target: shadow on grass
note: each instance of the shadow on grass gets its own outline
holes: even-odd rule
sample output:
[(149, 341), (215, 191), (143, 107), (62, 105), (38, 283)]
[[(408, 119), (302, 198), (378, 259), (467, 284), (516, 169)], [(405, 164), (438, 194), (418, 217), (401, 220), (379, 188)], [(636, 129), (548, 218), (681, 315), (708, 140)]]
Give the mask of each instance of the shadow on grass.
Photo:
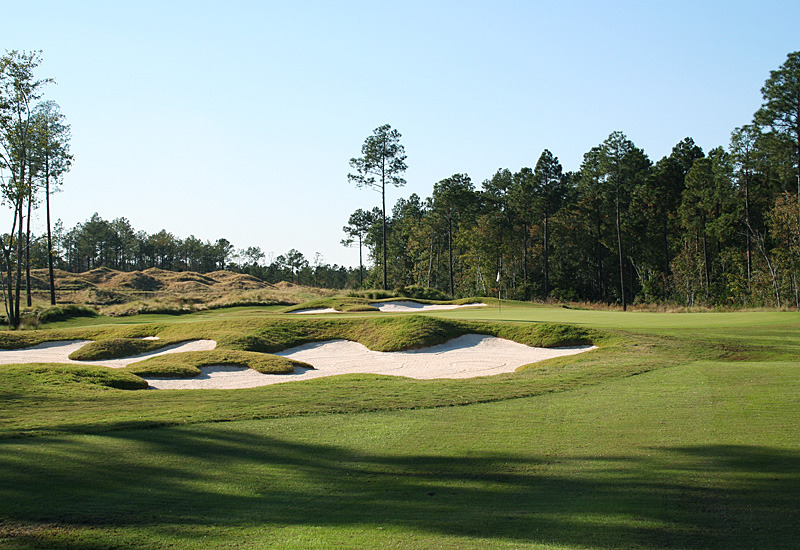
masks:
[[(361, 531), (395, 526), (433, 537), (477, 537), (520, 544), (534, 543), (597, 548), (796, 548), (800, 542), (795, 528), (800, 524), (800, 454), (776, 449), (751, 446), (708, 446), (648, 449), (639, 456), (546, 456), (493, 453), (467, 457), (357, 453), (345, 447), (296, 443), (217, 427), (209, 433), (180, 429), (119, 432), (91, 438), (58, 438), (0, 442), (0, 547), (45, 548), (147, 547), (162, 536), (189, 539), (208, 535), (212, 542), (216, 526), (235, 537), (286, 526), (347, 527)], [(119, 528), (149, 533), (144, 539), (127, 540)]]

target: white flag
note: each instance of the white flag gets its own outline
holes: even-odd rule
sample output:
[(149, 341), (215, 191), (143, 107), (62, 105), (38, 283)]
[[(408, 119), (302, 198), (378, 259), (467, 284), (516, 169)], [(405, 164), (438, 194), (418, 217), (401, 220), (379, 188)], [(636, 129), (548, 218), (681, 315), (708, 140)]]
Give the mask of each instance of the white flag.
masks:
[(499, 283), (500, 281), (500, 271), (498, 271), (496, 281), (497, 282)]

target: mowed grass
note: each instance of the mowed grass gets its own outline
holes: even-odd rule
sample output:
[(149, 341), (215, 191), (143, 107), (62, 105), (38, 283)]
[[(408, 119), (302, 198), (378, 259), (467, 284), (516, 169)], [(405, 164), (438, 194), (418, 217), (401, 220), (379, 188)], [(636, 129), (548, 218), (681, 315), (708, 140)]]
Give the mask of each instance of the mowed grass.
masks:
[[(346, 376), (246, 390), (207, 392), (131, 392), (78, 383), (1, 411), (4, 434), (30, 434), (0, 440), (0, 547), (17, 548), (699, 548), (796, 548), (800, 543), (795, 525), (800, 524), (800, 368), (795, 351), (800, 343), (798, 314), (759, 312), (696, 320), (689, 314), (659, 314), (666, 328), (623, 314), (615, 326), (600, 312), (582, 311), (579, 323), (607, 334), (599, 350), (580, 356), (559, 359), (509, 375), (461, 381), (420, 381), (378, 376)], [(503, 307), (505, 316), (524, 322), (561, 320), (559, 310)], [(670, 315), (689, 315), (683, 329)], [(472, 319), (486, 313), (474, 310), (461, 314)], [(52, 411), (36, 416), (36, 407)]]

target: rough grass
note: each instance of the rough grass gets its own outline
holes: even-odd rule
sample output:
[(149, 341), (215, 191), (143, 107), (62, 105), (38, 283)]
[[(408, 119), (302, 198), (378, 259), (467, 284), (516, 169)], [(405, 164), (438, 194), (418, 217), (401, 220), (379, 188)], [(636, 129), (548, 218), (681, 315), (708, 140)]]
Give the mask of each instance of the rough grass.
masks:
[[(222, 318), (204, 321), (172, 323), (167, 322), (134, 324), (100, 325), (50, 330), (14, 331), (0, 331), (0, 349), (19, 349), (47, 341), (75, 339), (83, 339), (96, 341), (81, 349), (74, 359), (89, 360), (123, 357), (157, 349), (171, 344), (194, 339), (214, 339), (221, 349), (271, 353), (306, 343), (335, 339), (345, 339), (358, 342), (375, 351), (399, 351), (439, 344), (463, 334), (474, 333), (497, 336), (536, 346), (552, 347), (591, 343), (603, 338), (602, 333), (588, 328), (547, 323), (502, 323), (460, 320), (427, 315), (404, 315), (311, 318), (303, 316), (267, 316), (239, 319)], [(146, 336), (159, 336), (160, 340), (140, 340)]]
[[(122, 272), (106, 268), (98, 268), (84, 273), (72, 273), (56, 270), (55, 277), (57, 300), (60, 306), (78, 305), (89, 306), (98, 310), (102, 315), (127, 316), (142, 314), (167, 314), (176, 315), (221, 308), (258, 305), (265, 306), (294, 304), (309, 300), (342, 293), (333, 290), (319, 289), (284, 282), (273, 285), (245, 274), (222, 271), (203, 274), (192, 272), (172, 272), (154, 268), (143, 271)], [(37, 308), (45, 308), (49, 303), (48, 277), (46, 270), (32, 270), (33, 299)]]
[[(595, 341), (605, 346), (614, 346), (614, 339), (586, 328), (555, 328), (549, 324), (506, 324), (451, 320), (421, 315), (388, 315), (321, 319), (267, 317), (246, 319), (126, 325), (92, 326), (82, 328), (4, 333), (5, 341), (19, 347), (53, 339), (88, 339), (96, 341), (81, 349), (80, 358), (99, 358), (140, 353), (145, 349), (183, 340), (212, 339), (219, 343), (215, 352), (177, 353), (149, 359), (128, 367), (124, 372), (157, 376), (188, 376), (197, 374), (197, 367), (213, 364), (243, 365), (266, 373), (289, 372), (298, 364), (267, 354), (310, 342), (337, 339), (357, 341), (376, 351), (397, 351), (435, 345), (464, 334), (477, 333), (500, 336), (528, 343), (556, 345)], [(195, 398), (168, 405), (161, 397), (129, 400), (121, 394), (104, 404), (93, 394), (77, 398), (91, 399), (92, 405), (73, 409), (82, 411), (80, 425), (107, 429), (123, 419), (170, 424), (177, 417), (194, 421), (251, 417), (318, 412), (322, 410), (343, 412), (362, 409), (452, 405), (458, 403), (487, 401), (551, 391), (575, 376), (588, 380), (642, 371), (641, 364), (623, 361), (611, 368), (603, 367), (590, 372), (590, 363), (561, 363), (581, 364), (580, 375), (568, 368), (550, 372), (544, 369), (518, 380), (512, 377), (470, 382), (441, 381), (437, 386), (418, 385), (388, 377), (360, 376), (340, 377), (309, 392), (306, 384), (299, 389), (277, 390), (283, 398), (263, 400), (262, 394), (237, 391), (237, 399), (245, 398), (249, 404), (233, 408), (216, 400), (214, 392), (203, 392), (203, 400), (197, 403)], [(6, 394), (14, 410), (5, 422), (0, 418), (0, 433), (27, 433), (65, 427), (59, 403), (63, 400), (62, 389), (45, 386), (17, 388)], [(158, 334), (161, 340), (133, 340)], [(0, 375), (0, 394), (4, 391), (4, 378)], [(546, 384), (538, 378), (548, 372)], [(318, 391), (331, 392), (323, 399)], [(352, 394), (358, 386), (364, 391)], [(71, 425), (77, 418), (71, 413)], [(173, 392), (157, 392), (166, 396)]]
[(97, 310), (86, 306), (71, 304), (65, 304), (48, 307), (36, 312), (39, 323), (47, 323), (61, 321), (77, 317), (94, 317), (98, 315)]
[(276, 355), (243, 351), (217, 349), (209, 351), (186, 352), (152, 357), (132, 364), (120, 370), (140, 376), (187, 378), (201, 374), (199, 368), (208, 366), (227, 365), (250, 368), (264, 374), (283, 374), (292, 373), (295, 367), (307, 369), (314, 369), (310, 364)]
[(122, 358), (134, 356), (153, 351), (182, 342), (184, 340), (176, 339), (169, 339), (147, 340), (139, 338), (119, 338), (111, 337), (88, 343), (79, 349), (69, 355), (69, 359), (80, 361), (85, 361)]
[(299, 310), (325, 308), (332, 308), (340, 312), (378, 312), (377, 308), (370, 305), (370, 301), (364, 298), (350, 297), (328, 297), (302, 303), (288, 307), (283, 311), (286, 313), (291, 313)]
[(98, 388), (124, 390), (135, 390), (144, 389), (148, 387), (146, 382), (132, 373), (119, 369), (111, 369), (99, 366), (54, 364), (44, 363), (34, 363), (23, 365), (0, 365), (0, 375), (5, 396), (12, 395), (15, 389), (44, 387), (59, 391), (54, 392), (64, 395), (72, 391), (83, 393), (87, 388), (91, 391)]

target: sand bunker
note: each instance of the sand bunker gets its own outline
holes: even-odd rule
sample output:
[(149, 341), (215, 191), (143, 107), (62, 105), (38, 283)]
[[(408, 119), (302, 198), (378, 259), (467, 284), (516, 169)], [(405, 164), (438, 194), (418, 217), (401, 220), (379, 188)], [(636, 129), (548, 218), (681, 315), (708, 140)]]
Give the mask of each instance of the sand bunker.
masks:
[[(521, 366), (552, 358), (580, 353), (596, 348), (590, 345), (556, 348), (538, 348), (495, 337), (472, 334), (459, 337), (442, 344), (420, 349), (398, 352), (375, 352), (356, 342), (337, 340), (308, 344), (288, 349), (276, 354), (313, 365), (314, 369), (296, 368), (292, 374), (263, 374), (248, 368), (228, 366), (201, 367), (201, 376), (185, 379), (145, 377), (152, 389), (238, 389), (352, 373), (392, 375), (419, 379), (452, 378), (468, 378), (512, 372)], [(0, 350), (0, 364), (41, 363), (59, 363), (97, 365), (119, 368), (153, 356), (190, 351), (208, 351), (217, 347), (214, 340), (192, 340), (128, 358), (96, 361), (71, 361), (67, 356), (90, 342), (81, 340), (49, 342), (21, 350)]]
[(47, 342), (31, 347), (18, 350), (0, 350), (0, 364), (43, 363), (59, 363), (97, 365), (115, 368), (125, 367), (131, 363), (155, 356), (173, 353), (192, 351), (206, 351), (213, 350), (217, 343), (213, 340), (193, 340), (165, 347), (158, 350), (126, 358), (92, 361), (71, 361), (68, 356), (90, 342), (85, 340), (65, 341)]
[(446, 378), (468, 378), (512, 372), (523, 365), (551, 358), (579, 353), (596, 348), (592, 346), (581, 346), (558, 348), (536, 348), (491, 336), (465, 335), (436, 346), (400, 352), (375, 352), (356, 342), (338, 340), (302, 345), (276, 354), (314, 365), (314, 370), (296, 368), (293, 374), (262, 374), (250, 369), (235, 367), (201, 367), (202, 375), (190, 379), (146, 378), (151, 387), (158, 389), (225, 389), (246, 388), (351, 373), (365, 373), (391, 375), (423, 379)]
[(369, 304), (383, 312), (414, 312), (440, 310), (456, 309), (466, 307), (487, 306), (483, 303), (474, 303), (458, 305), (452, 304), (427, 304), (411, 301), (391, 301), (387, 302), (377, 302)]
[[(418, 312), (427, 311), (456, 309), (466, 307), (487, 306), (483, 303), (474, 303), (457, 305), (451, 304), (425, 304), (417, 302), (404, 300), (399, 301), (377, 302), (369, 304), (382, 312)], [(343, 313), (332, 308), (310, 308), (292, 311), (293, 314), (314, 314)]]
[(330, 313), (342, 313), (332, 308), (311, 308), (307, 309), (296, 310), (289, 313), (295, 314), (307, 314)]

